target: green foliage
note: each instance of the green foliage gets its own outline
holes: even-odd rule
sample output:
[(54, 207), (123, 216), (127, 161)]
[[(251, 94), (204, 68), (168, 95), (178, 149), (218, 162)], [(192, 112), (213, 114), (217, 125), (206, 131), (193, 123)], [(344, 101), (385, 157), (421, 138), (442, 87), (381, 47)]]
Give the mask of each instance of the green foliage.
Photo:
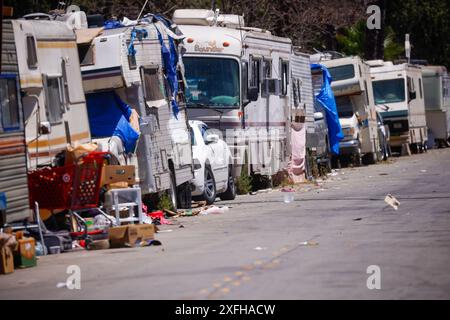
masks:
[(158, 210), (165, 210), (163, 209), (170, 210), (174, 210), (173, 205), (170, 197), (169, 194), (165, 193), (163, 193), (159, 199), (158, 204), (157, 206)]
[[(360, 20), (354, 25), (348, 28), (344, 28), (335, 36), (338, 43), (339, 50), (348, 55), (357, 55), (364, 57), (365, 48), (368, 44), (366, 40), (366, 20)], [(396, 34), (392, 28), (393, 27), (387, 26), (384, 31), (385, 35), (384, 42), (384, 60), (394, 60), (402, 57), (404, 50), (403, 45), (397, 42)]]
[(237, 178), (236, 185), (237, 193), (240, 194), (248, 194), (252, 189), (252, 180), (250, 176), (248, 175), (247, 170), (245, 170), (243, 169), (241, 173), (240, 177)]

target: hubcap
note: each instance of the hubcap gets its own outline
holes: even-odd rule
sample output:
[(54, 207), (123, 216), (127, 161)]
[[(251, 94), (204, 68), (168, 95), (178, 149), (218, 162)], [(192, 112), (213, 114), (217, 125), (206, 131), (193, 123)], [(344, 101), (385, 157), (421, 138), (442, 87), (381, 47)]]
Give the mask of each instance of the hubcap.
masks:
[(209, 198), (213, 197), (215, 190), (214, 180), (213, 179), (209, 171), (208, 171), (205, 178), (205, 192), (208, 198)]

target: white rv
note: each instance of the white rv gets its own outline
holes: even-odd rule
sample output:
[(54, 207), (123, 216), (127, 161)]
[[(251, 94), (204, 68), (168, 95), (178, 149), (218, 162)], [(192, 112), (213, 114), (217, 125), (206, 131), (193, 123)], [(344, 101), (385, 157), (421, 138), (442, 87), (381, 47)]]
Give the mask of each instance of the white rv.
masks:
[(321, 62), (328, 68), (333, 80), (331, 84), (335, 97), (340, 123), (344, 134), (344, 138), (339, 144), (340, 155), (352, 155), (356, 164), (360, 164), (364, 159), (366, 163), (372, 164), (382, 159), (381, 150), (378, 134), (377, 120), (370, 75), (370, 68), (358, 55), (336, 59)]
[(269, 31), (245, 27), (243, 16), (220, 14), (207, 10), (184, 9), (174, 11), (173, 20), (186, 37), (184, 41), (185, 53), (183, 57), (187, 82), (187, 102), (189, 118), (203, 121), (211, 128), (220, 129), (228, 143), (235, 158), (235, 175), (239, 174), (244, 159), (248, 159), (248, 169), (250, 173), (265, 176), (273, 175), (286, 166), (290, 153), (289, 147), (290, 117), (291, 113), (290, 100), (290, 62), (292, 51), (291, 39), (274, 36)]
[(1, 39), (2, 43), (0, 78), (0, 193), (3, 193), (6, 198), (6, 222), (10, 223), (15, 221), (24, 219), (30, 216), (28, 193), (26, 151), (24, 121), (21, 101), (20, 97), (19, 74), (16, 49), (11, 19), (3, 22)]
[(447, 146), (450, 141), (450, 78), (445, 67), (441, 66), (423, 66), (422, 69), (423, 85), (425, 100), (425, 106), (427, 125), (434, 139), (431, 143), (435, 143), (440, 147)]
[(395, 65), (391, 62), (378, 60), (366, 62), (371, 66), (370, 70), (374, 97), (377, 110), (380, 112), (385, 123), (389, 125), (390, 133), (390, 144), (391, 148), (404, 153), (411, 148), (413, 152), (420, 152), (426, 149), (428, 137), (427, 132), (422, 75), (420, 67), (404, 63), (404, 64)]
[[(178, 95), (174, 97), (165, 74), (161, 51), (162, 47), (158, 37), (159, 32), (165, 47), (169, 49), (168, 31), (163, 23), (146, 21), (133, 26), (110, 29), (81, 29), (77, 30), (84, 89), (86, 93), (92, 138), (100, 144), (103, 150), (113, 152), (118, 163), (135, 165), (143, 195), (156, 195), (169, 189), (174, 207), (190, 206), (191, 198), (190, 182), (193, 177), (192, 148), (190, 135), (187, 124), (186, 111), (181, 88)], [(113, 134), (114, 128), (105, 128), (104, 125), (119, 123), (114, 117), (122, 112), (122, 108), (131, 108), (139, 117), (139, 126), (128, 130), (140, 135), (135, 148), (127, 149), (127, 143)], [(180, 110), (175, 112), (172, 102), (175, 98)], [(130, 122), (130, 114), (126, 114), (126, 121)], [(176, 67), (181, 70), (181, 59)], [(183, 78), (180, 72), (179, 77), (181, 86)]]
[(27, 145), (28, 161), (28, 168), (32, 169), (38, 166), (51, 164), (55, 155), (66, 149), (67, 144), (84, 143), (90, 141), (90, 133), (84, 93), (82, 85), (80, 68), (75, 33), (65, 23), (56, 21), (25, 20), (21, 19), (11, 21), (12, 25), (14, 43), (17, 54), (17, 58), (25, 126), (25, 136)]

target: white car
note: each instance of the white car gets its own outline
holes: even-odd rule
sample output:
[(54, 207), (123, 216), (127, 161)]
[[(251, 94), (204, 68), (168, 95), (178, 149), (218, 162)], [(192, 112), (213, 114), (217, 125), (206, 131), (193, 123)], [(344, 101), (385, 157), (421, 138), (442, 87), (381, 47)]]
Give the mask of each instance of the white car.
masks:
[(236, 187), (232, 172), (232, 162), (230, 149), (224, 140), (220, 139), (219, 135), (216, 130), (210, 129), (203, 121), (190, 120), (191, 134), (194, 165), (194, 172), (193, 189), (192, 194), (194, 198), (206, 200), (207, 204), (212, 204), (217, 196), (224, 200), (233, 200), (236, 195)]

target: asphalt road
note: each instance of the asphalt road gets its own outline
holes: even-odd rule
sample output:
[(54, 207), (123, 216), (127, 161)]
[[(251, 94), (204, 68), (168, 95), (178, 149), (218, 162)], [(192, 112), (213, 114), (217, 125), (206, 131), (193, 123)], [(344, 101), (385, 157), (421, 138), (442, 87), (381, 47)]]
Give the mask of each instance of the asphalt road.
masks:
[[(0, 276), (0, 299), (32, 298), (37, 299), (223, 299), (450, 299), (450, 149), (430, 151), (426, 154), (394, 159), (387, 163), (367, 167), (342, 169), (318, 185), (308, 184), (300, 186), (293, 203), (285, 204), (279, 191), (238, 197), (235, 201), (219, 203), (232, 206), (226, 214), (178, 218), (173, 225), (162, 227), (156, 238), (164, 244), (158, 247), (75, 252), (38, 258), (38, 267), (16, 271), (12, 274)], [(81, 269), (81, 289), (56, 288), (58, 283), (66, 281), (68, 265), (78, 265)], [(380, 270), (380, 289), (369, 290), (367, 286), (367, 267), (375, 264)], [(401, 203), (397, 211), (383, 202), (387, 193), (394, 195)]]

